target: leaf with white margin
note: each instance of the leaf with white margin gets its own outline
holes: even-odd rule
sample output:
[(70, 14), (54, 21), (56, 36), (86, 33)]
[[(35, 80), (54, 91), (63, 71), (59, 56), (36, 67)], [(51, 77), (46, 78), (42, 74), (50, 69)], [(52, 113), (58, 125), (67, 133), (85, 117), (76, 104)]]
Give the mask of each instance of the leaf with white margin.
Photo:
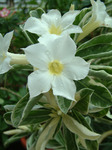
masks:
[(85, 139), (93, 140), (98, 139), (100, 135), (87, 129), (87, 128), (78, 122), (68, 115), (63, 115), (63, 121), (66, 127), (72, 132), (80, 136)]
[(36, 144), (36, 146), (35, 150), (45, 150), (45, 147), (47, 143), (52, 137), (55, 131), (57, 126), (60, 119), (61, 118), (55, 118), (51, 120), (51, 121), (45, 128), (40, 135)]

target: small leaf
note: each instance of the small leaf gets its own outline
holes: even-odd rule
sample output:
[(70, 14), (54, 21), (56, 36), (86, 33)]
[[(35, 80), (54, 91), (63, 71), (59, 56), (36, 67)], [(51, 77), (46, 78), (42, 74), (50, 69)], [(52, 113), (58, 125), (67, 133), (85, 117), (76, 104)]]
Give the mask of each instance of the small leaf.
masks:
[(61, 111), (66, 114), (68, 111), (73, 101), (67, 99), (60, 96), (57, 96), (57, 103)]
[(108, 110), (108, 108), (106, 108), (98, 112), (94, 113), (90, 113), (91, 116), (96, 117), (103, 117), (107, 114)]
[(94, 70), (91, 69), (89, 72), (89, 76), (93, 76), (104, 80), (107, 81), (108, 81), (112, 80), (112, 75), (103, 70), (96, 70), (98, 71)]
[(21, 99), (19, 99), (21, 100), (17, 103), (12, 112), (11, 118), (13, 125), (13, 126), (18, 127), (23, 120), (24, 119), (27, 117), (33, 107), (41, 97), (43, 95), (40, 95), (34, 98), (29, 100), (29, 94), (27, 94)]
[(112, 55), (112, 33), (106, 33), (108, 34), (103, 34), (93, 38), (90, 40), (86, 42), (78, 47), (76, 55), (84, 58), (85, 59), (99, 58), (103, 57), (107, 57)]
[(30, 16), (33, 17), (40, 18), (43, 13), (45, 13), (43, 9), (41, 8), (37, 8), (37, 9), (30, 11)]
[(76, 140), (76, 135), (71, 132), (65, 127), (64, 128), (64, 133), (66, 144), (66, 150), (79, 150)]
[(14, 135), (9, 138), (8, 139), (4, 144), (6, 146), (7, 146), (12, 143), (22, 138), (23, 137), (30, 135), (29, 134), (25, 132), (21, 133)]
[(40, 135), (38, 139), (36, 144), (36, 148), (34, 149), (39, 150), (45, 150), (45, 147), (47, 143), (52, 137), (54, 133), (60, 118), (55, 118), (51, 120), (51, 121), (45, 128)]
[(26, 118), (25, 116), (25, 120), (24, 118), (20, 123), (20, 125), (34, 124), (45, 122), (47, 120), (51, 118), (49, 115), (51, 112), (49, 110), (45, 109), (38, 109), (36, 110), (32, 110)]
[(86, 77), (85, 79), (78, 81), (75, 82), (77, 87), (77, 90), (79, 90), (83, 88), (88, 88), (94, 90), (94, 91), (91, 97), (91, 103), (96, 106), (101, 108), (105, 108), (111, 106), (112, 104), (112, 97), (110, 91), (101, 83), (97, 81), (97, 82), (91, 78), (90, 77)]
[(99, 150), (99, 146), (97, 141), (94, 141), (86, 140), (87, 150)]
[(93, 92), (93, 90), (88, 88), (84, 88), (79, 91), (78, 92), (80, 99), (76, 104), (73, 109), (80, 111), (82, 113), (87, 114), (88, 112), (89, 103), (91, 99), (91, 96)]
[(78, 122), (74, 119), (68, 115), (63, 115), (63, 121), (66, 127), (73, 133), (77, 134), (78, 135), (84, 139), (94, 140), (99, 138), (100, 135), (96, 133), (91, 131), (87, 128)]

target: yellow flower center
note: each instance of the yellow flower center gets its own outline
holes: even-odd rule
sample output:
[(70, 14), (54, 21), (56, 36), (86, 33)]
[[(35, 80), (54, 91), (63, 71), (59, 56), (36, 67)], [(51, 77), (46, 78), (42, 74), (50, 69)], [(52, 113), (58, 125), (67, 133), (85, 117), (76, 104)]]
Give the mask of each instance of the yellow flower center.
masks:
[(63, 64), (61, 64), (58, 60), (54, 60), (54, 61), (49, 63), (48, 67), (51, 74), (57, 75), (61, 74), (61, 73), (63, 69)]
[(1, 54), (0, 55), (0, 63), (1, 65), (6, 57), (5, 53)]
[(53, 25), (51, 25), (50, 29), (49, 30), (50, 33), (53, 34), (60, 35), (62, 32), (62, 30), (60, 26), (55, 27), (57, 26)]

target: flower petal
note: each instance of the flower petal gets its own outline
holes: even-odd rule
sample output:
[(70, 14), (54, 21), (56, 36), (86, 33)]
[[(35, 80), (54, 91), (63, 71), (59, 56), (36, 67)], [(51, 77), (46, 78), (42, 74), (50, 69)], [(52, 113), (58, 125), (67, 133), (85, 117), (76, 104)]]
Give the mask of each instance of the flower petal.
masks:
[(49, 62), (49, 60), (48, 55), (49, 57), (49, 52), (46, 47), (42, 44), (38, 43), (39, 44), (34, 44), (29, 46), (25, 48), (22, 49), (25, 51), (25, 52), (27, 59), (33, 66), (42, 70), (46, 70), (48, 62)]
[(50, 51), (51, 55), (54, 60), (58, 60), (62, 62), (62, 63), (66, 63), (68, 62), (73, 58), (76, 51), (76, 46), (74, 42), (68, 35), (63, 35), (65, 36), (61, 36), (57, 38), (51, 42), (49, 42), (48, 41), (47, 46)]
[(53, 81), (52, 84), (53, 94), (55, 95), (62, 96), (70, 100), (74, 100), (75, 92), (76, 92), (76, 88), (75, 83), (71, 80), (67, 78), (63, 75), (59, 75), (61, 76), (56, 76)]
[(3, 52), (3, 48), (2, 48), (4, 43), (3, 42), (3, 37), (1, 33), (0, 34), (0, 53)]
[(43, 72), (38, 70), (32, 73), (28, 76), (28, 86), (30, 94), (30, 98), (32, 98), (39, 95), (39, 94), (48, 92), (49, 91), (51, 87), (51, 83), (53, 79), (53, 75), (52, 77), (48, 72)]
[(81, 11), (70, 11), (66, 13), (62, 16), (62, 18), (61, 23), (63, 28), (65, 28), (72, 24), (74, 22), (75, 18), (79, 13)]
[(57, 38), (60, 37), (58, 35), (54, 34), (49, 34), (51, 35), (47, 34), (42, 35), (41, 37), (39, 37), (38, 41), (42, 44), (46, 45), (48, 48), (48, 44), (52, 42)]
[(104, 26), (112, 28), (112, 16), (111, 18), (108, 14), (107, 17), (106, 16), (104, 23), (105, 21)]
[(82, 33), (82, 30), (79, 26), (71, 25), (67, 28), (65, 28), (67, 29), (62, 32), (65, 33), (70, 34), (73, 33)]
[(38, 19), (34, 17), (30, 17), (26, 22), (24, 28), (24, 30), (26, 30), (32, 33), (34, 33), (40, 35), (44, 34), (48, 32), (48, 27), (45, 23), (43, 24), (40, 19)]
[(80, 80), (86, 77), (89, 71), (89, 63), (88, 63), (83, 59), (79, 57), (74, 57), (74, 59), (69, 63), (64, 65), (64, 70), (63, 71), (65, 75), (66, 76), (71, 79), (76, 80)]
[(4, 60), (2, 63), (1, 65), (0, 63), (0, 74), (3, 74), (11, 69), (10, 62), (11, 58), (9, 57), (8, 57), (5, 59)]
[(107, 16), (106, 7), (103, 2), (102, 2), (99, 0), (96, 1), (92, 0), (91, 0), (92, 8), (92, 18), (96, 19), (96, 21), (101, 22), (99, 23), (103, 24), (106, 16)]
[(12, 31), (8, 33), (3, 37), (1, 33), (0, 36), (0, 52), (5, 53), (8, 51), (10, 44), (13, 34), (13, 31)]
[(51, 10), (47, 13), (48, 14), (44, 13), (41, 18), (42, 20), (42, 22), (46, 22), (49, 26), (50, 27), (53, 23), (55, 26), (59, 26), (57, 25), (60, 24), (61, 16), (60, 12), (57, 10)]

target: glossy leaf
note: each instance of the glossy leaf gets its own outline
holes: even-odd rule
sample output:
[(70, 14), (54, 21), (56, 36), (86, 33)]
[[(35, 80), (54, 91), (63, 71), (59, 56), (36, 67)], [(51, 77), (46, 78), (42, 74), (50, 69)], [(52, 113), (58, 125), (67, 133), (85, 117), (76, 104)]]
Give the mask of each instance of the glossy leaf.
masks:
[(44, 122), (52, 117), (49, 116), (50, 112), (51, 113), (49, 110), (43, 109), (38, 109), (36, 110), (32, 110), (25, 119), (22, 119), (24, 120), (20, 122), (20, 125), (34, 124), (35, 124), (38, 123), (36, 124)]
[(93, 132), (81, 124), (70, 116), (68, 115), (63, 115), (63, 120), (64, 124), (71, 132), (76, 134), (83, 138), (84, 139), (88, 139), (93, 140), (98, 139), (100, 135), (94, 132)]
[(112, 55), (112, 44), (111, 46), (112, 39), (111, 41), (112, 37), (112, 33), (107, 33), (109, 34), (103, 34), (93, 38), (90, 40), (86, 42), (78, 47), (76, 55), (82, 57), (86, 59), (98, 58), (105, 57)]
[(12, 122), (15, 127), (19, 126), (20, 124), (23, 120), (24, 119), (26, 118), (24, 117), (27, 117), (33, 107), (41, 97), (41, 95), (39, 95), (39, 96), (29, 100), (29, 94), (27, 94), (17, 103), (12, 112), (11, 118)]
[(78, 81), (76, 83), (78, 89), (81, 89), (87, 87), (85, 88), (89, 88), (93, 90), (94, 90), (94, 91), (91, 97), (91, 103), (96, 106), (101, 108), (105, 108), (111, 106), (112, 104), (112, 97), (110, 92), (102, 83), (98, 82), (97, 82), (91, 78), (90, 77), (86, 77), (85, 79)]
[(56, 128), (59, 121), (59, 118), (56, 118), (52, 119), (50, 123), (46, 126), (40, 135), (37, 141), (36, 146), (36, 150), (45, 150), (45, 147), (47, 143), (52, 137), (54, 133)]
[(67, 99), (60, 96), (58, 96), (57, 99), (57, 103), (61, 111), (66, 114), (68, 111), (73, 101)]
[(93, 90), (88, 88), (84, 88), (79, 91), (78, 92), (80, 99), (76, 104), (73, 109), (75, 109), (84, 114), (87, 114), (88, 113), (88, 109), (89, 103), (91, 99), (91, 96), (93, 92)]
[(66, 144), (66, 150), (79, 150), (76, 140), (76, 135), (71, 132), (65, 127), (64, 128), (64, 133)]

